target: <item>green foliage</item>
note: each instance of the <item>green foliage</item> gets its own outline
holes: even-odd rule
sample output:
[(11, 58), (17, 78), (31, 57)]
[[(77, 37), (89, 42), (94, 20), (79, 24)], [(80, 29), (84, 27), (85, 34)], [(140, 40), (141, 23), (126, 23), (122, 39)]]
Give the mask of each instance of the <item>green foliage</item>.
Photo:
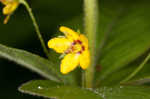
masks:
[(103, 87), (99, 89), (96, 90), (96, 91), (99, 95), (103, 96), (103, 99), (149, 99), (150, 97), (149, 90), (150, 92), (150, 87), (144, 86), (116, 86), (112, 87)]
[[(150, 8), (147, 4), (149, 2), (138, 2), (130, 3), (130, 5), (125, 3), (120, 3), (118, 7), (118, 3), (114, 1), (113, 4), (113, 6), (115, 6), (119, 8), (122, 9), (120, 14), (118, 10), (118, 13), (119, 16), (116, 22), (116, 20), (111, 20), (115, 22), (115, 26), (114, 26), (109, 34), (108, 40), (106, 44), (103, 49), (100, 61), (100, 65), (102, 66), (102, 71), (97, 75), (99, 75), (98, 79), (101, 80), (102, 80), (115, 72), (117, 72), (115, 71), (124, 67), (128, 64), (136, 59), (143, 54), (149, 49), (150, 43), (149, 44), (150, 40), (149, 38), (150, 36), (149, 30), (150, 22), (147, 20), (149, 20), (150, 14), (144, 12), (149, 10)], [(117, 12), (112, 7), (106, 9), (108, 10), (102, 12), (109, 13), (108, 9), (109, 11), (113, 13)], [(110, 5), (106, 3), (106, 6)]]
[(30, 94), (38, 96), (42, 96), (46, 98), (50, 98), (63, 99), (85, 99), (83, 98), (88, 99), (102, 99), (101, 96), (98, 95), (87, 89), (80, 88), (76, 86), (72, 86), (64, 85), (53, 82), (46, 80), (37, 80), (33, 81), (23, 84), (19, 89), (21, 92)]
[(149, 99), (150, 97), (149, 90), (150, 92), (150, 87), (144, 86), (122, 86), (106, 87), (102, 87), (94, 90), (90, 89), (78, 88), (80, 87), (64, 85), (53, 82), (46, 80), (34, 80), (36, 81), (31, 81), (22, 85), (19, 89), (21, 92), (26, 93), (37, 96), (42, 96), (46, 98), (66, 99), (84, 99), (82, 98), (91, 99)]
[[(140, 1), (136, 0), (137, 2), (128, 3), (127, 1), (113, 0), (106, 0), (104, 1), (102, 0), (100, 4), (100, 22), (99, 31), (97, 34), (97, 46), (100, 51), (100, 53), (98, 51), (98, 56), (100, 55), (100, 58), (98, 58), (98, 62), (97, 66), (100, 66), (100, 73), (98, 69), (95, 76), (97, 85), (115, 85), (111, 82), (115, 82), (116, 85), (128, 75), (136, 69), (139, 65), (138, 63), (132, 64), (129, 66), (128, 64), (132, 63), (134, 61), (139, 57), (141, 56), (146, 52), (147, 52), (150, 47), (150, 41), (149, 37), (150, 37), (149, 29), (150, 23), (149, 19), (150, 15), (149, 13), (145, 13), (146, 10), (147, 12), (150, 8), (148, 4), (150, 2), (148, 1)], [(74, 28), (78, 28), (82, 30), (84, 30), (82, 26), (78, 25), (78, 23), (82, 24), (82, 20), (81, 16), (76, 18), (75, 18), (67, 22), (65, 22), (65, 25), (70, 26), (70, 25)], [(147, 75), (150, 75), (149, 72), (146, 72)], [(144, 58), (142, 58), (143, 62)], [(140, 71), (143, 73), (145, 72)], [(119, 77), (118, 79), (116, 78)], [(144, 78), (146, 77), (141, 77)]]
[(55, 66), (55, 65), (46, 59), (43, 58), (37, 55), (30, 53), (26, 51), (21, 50), (13, 48), (10, 48), (0, 44), (0, 57), (2, 57), (15, 62), (27, 68), (29, 68), (29, 69), (38, 73), (46, 78), (47, 78), (54, 81), (59, 82), (62, 80), (59, 78), (58, 78), (60, 75), (59, 71), (52, 67), (54, 66)]
[[(149, 5), (150, 1), (142, 0), (144, 1), (136, 0), (132, 1), (126, 0), (128, 1), (116, 0), (100, 0), (100, 9), (99, 22), (100, 22), (97, 34), (96, 42), (96, 46), (99, 51), (96, 51), (97, 55), (97, 66), (95, 70), (96, 75), (95, 76), (94, 83), (95, 89), (86, 89), (76, 85), (81, 84), (81, 76), (79, 71), (73, 72), (66, 75), (62, 75), (59, 70), (59, 64), (55, 61), (59, 59), (50, 51), (50, 55), (53, 59), (47, 59), (31, 53), (23, 50), (18, 49), (5, 46), (0, 43), (0, 57), (10, 60), (19, 64), (22, 66), (27, 68), (39, 74), (49, 80), (37, 80), (26, 83), (22, 85), (19, 89), (19, 91), (29, 94), (38, 96), (42, 96), (46, 98), (67, 99), (128, 99), (150, 99), (150, 93), (149, 95), (150, 90), (149, 86), (134, 86), (137, 85), (143, 85), (150, 82), (150, 63), (145, 64), (141, 71), (134, 76), (129, 82), (122, 83), (127, 86), (119, 86), (120, 82), (123, 80), (135, 70), (145, 58), (149, 52), (150, 44), (150, 20), (149, 22), (150, 13), (148, 13), (150, 9)], [(61, 24), (72, 28), (76, 30), (80, 29), (81, 33), (83, 33), (83, 15), (77, 15), (79, 16), (67, 20), (61, 23)], [(48, 3), (42, 1), (44, 6)], [(44, 10), (47, 10), (48, 5)], [(56, 2), (54, 1), (53, 3), (58, 3)], [(39, 6), (40, 4), (38, 0)], [(47, 20), (43, 22), (47, 22)]]
[(25, 67), (35, 72), (36, 72), (42, 76), (46, 78), (57, 82), (74, 83), (76, 83), (72, 81), (74, 81), (74, 77), (72, 77), (72, 74), (70, 74), (65, 76), (60, 73), (57, 65), (59, 64), (57, 64), (52, 62), (45, 58), (43, 58), (39, 56), (29, 52), (23, 50), (7, 47), (5, 46), (0, 44), (0, 57), (2, 57), (17, 63), (24, 67)]
[[(135, 63), (130, 64), (124, 68), (123, 69), (119, 69), (119, 70), (115, 72), (111, 75), (103, 80), (100, 85), (103, 86), (113, 86), (115, 84), (119, 84), (123, 79), (127, 77), (127, 75), (129, 75), (136, 69), (139, 64), (135, 62)], [(124, 84), (131, 85), (141, 85), (147, 83), (149, 83), (150, 76), (148, 75), (150, 75), (149, 71), (150, 67), (149, 65), (150, 65), (148, 62), (141, 71), (134, 76), (136, 77), (134, 77), (129, 81)]]

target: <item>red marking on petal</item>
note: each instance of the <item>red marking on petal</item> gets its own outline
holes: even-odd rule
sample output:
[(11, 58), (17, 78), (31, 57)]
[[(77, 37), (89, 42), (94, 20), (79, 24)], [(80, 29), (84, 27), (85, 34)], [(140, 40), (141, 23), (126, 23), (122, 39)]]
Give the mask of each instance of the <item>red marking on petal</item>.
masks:
[(77, 40), (77, 43), (81, 44), (83, 43), (79, 40)]
[(82, 45), (82, 51), (86, 50), (85, 49), (84, 45), (83, 47)]

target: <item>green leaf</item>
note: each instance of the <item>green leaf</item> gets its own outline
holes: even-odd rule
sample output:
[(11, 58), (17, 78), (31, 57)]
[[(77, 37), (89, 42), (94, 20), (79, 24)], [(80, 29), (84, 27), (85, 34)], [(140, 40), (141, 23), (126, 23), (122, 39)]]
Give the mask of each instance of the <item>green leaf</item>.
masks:
[[(119, 83), (123, 80), (129, 75), (138, 67), (141, 62), (137, 62), (137, 61), (133, 63), (128, 65), (128, 66), (119, 70), (118, 70), (112, 74), (108, 77), (101, 81), (100, 85), (103, 86), (113, 86), (114, 84), (116, 85), (121, 84)], [(150, 71), (149, 73), (150, 67), (150, 63), (148, 62), (134, 77), (127, 82), (122, 83), (124, 84), (131, 85), (140, 85), (150, 82)]]
[(105, 87), (97, 89), (94, 91), (103, 97), (103, 99), (150, 99), (150, 87), (146, 86), (116, 86), (112, 87)]
[(60, 82), (61, 80), (62, 75), (60, 74), (58, 70), (55, 70), (55, 68), (52, 68), (56, 65), (50, 62), (50, 61), (39, 56), (28, 52), (26, 51), (13, 48), (7, 47), (1, 44), (0, 45), (0, 57), (2, 57), (15, 62), (35, 72), (36, 72), (46, 78), (57, 82)]
[(21, 92), (33, 95), (46, 97), (47, 98), (65, 99), (149, 99), (150, 97), (150, 87), (146, 86), (122, 86), (104, 87), (93, 90), (85, 89), (73, 86), (64, 85), (53, 82), (46, 80), (36, 80), (24, 84), (19, 88), (19, 92), (20, 90)]
[[(130, 5), (129, 5), (125, 3), (118, 2), (118, 0), (115, 1), (113, 1), (113, 3), (111, 7), (107, 8), (108, 12), (104, 11), (102, 11), (106, 13), (113, 12), (117, 9), (113, 9), (112, 6), (113, 6), (119, 7), (123, 9), (122, 12), (124, 13), (120, 13), (120, 16), (116, 22), (115, 20), (115, 26), (111, 31), (108, 42), (107, 43), (102, 52), (101, 58), (100, 60), (100, 64), (102, 67), (102, 71), (97, 75), (99, 75), (98, 79), (101, 80), (102, 80), (121, 68), (125, 67), (128, 64), (136, 59), (140, 56), (150, 48), (150, 38), (149, 40), (150, 34), (150, 29), (149, 31), (150, 22), (149, 20), (150, 14), (144, 12), (148, 12), (150, 8), (149, 4), (148, 6), (149, 1), (145, 1), (130, 3)], [(103, 5), (108, 6), (107, 2), (106, 1)]]
[[(150, 62), (148, 62), (148, 63), (144, 65), (144, 66), (133, 78), (128, 81), (123, 83), (123, 84), (127, 84), (130, 85), (128, 84), (132, 85), (130, 84), (134, 85), (138, 85), (145, 84), (150, 82), (150, 71), (149, 73), (150, 67)], [(134, 66), (135, 68), (130, 72), (130, 74), (133, 72), (138, 65), (136, 65), (136, 67)], [(130, 64), (129, 66), (131, 66)], [(129, 75), (129, 74), (128, 73), (128, 75)]]
[(113, 73), (108, 77), (107, 77), (104, 79), (99, 83), (97, 83), (99, 84), (95, 86), (100, 86), (98, 85), (103, 86), (112, 86), (120, 84), (120, 82), (126, 78), (129, 74), (133, 72), (136, 67), (134, 66), (130, 67), (127, 67), (119, 70)]
[(36, 81), (32, 81), (24, 84), (19, 88), (19, 92), (20, 91), (24, 93), (27, 93), (32, 95), (41, 96), (48, 98), (64, 99), (102, 99), (101, 96), (97, 95), (97, 94), (92, 92), (92, 91), (85, 89), (74, 86), (72, 86), (64, 85), (53, 82), (46, 80), (34, 80)]

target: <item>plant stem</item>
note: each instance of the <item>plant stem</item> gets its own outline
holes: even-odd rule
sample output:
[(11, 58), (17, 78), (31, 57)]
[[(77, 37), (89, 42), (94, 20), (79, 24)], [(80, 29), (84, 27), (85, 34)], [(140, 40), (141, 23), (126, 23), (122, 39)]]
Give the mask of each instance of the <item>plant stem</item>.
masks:
[(148, 55), (140, 65), (127, 77), (123, 80), (120, 82), (123, 83), (129, 81), (131, 79), (143, 68), (150, 58), (150, 52)]
[(39, 39), (44, 52), (49, 59), (49, 55), (48, 50), (46, 46), (40, 31), (39, 28), (39, 27), (32, 11), (32, 10), (28, 4), (25, 0), (20, 0), (20, 4), (21, 2), (26, 8), (28, 12), (33, 23), (33, 25), (37, 34), (37, 35)]
[(95, 60), (96, 44), (96, 33), (98, 22), (98, 4), (97, 0), (84, 0), (84, 11), (85, 17), (84, 15), (85, 23), (85, 33), (87, 33), (87, 36), (89, 41), (89, 45), (91, 57), (91, 62), (90, 66), (85, 72), (85, 84), (86, 88), (91, 88), (93, 87), (94, 73)]
[(85, 73), (86, 72), (82, 71), (82, 88), (85, 88)]

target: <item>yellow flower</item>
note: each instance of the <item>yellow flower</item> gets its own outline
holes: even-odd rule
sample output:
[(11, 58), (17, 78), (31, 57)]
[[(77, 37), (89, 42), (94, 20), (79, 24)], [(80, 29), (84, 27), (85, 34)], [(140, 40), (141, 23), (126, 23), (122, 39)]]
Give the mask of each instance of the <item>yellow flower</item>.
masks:
[(60, 37), (54, 38), (48, 41), (48, 47), (53, 49), (58, 53), (66, 54), (65, 55), (63, 59), (62, 58), (60, 69), (61, 73), (66, 74), (73, 70), (78, 66), (79, 66), (79, 64), (82, 69), (86, 69), (89, 66), (90, 62), (90, 54), (88, 46), (88, 41), (86, 37), (82, 34), (79, 34), (71, 29), (63, 26), (61, 26), (60, 29), (60, 31), (64, 33), (65, 37)]
[(17, 8), (19, 4), (19, 1), (17, 0), (0, 0), (1, 3), (5, 5), (5, 7), (3, 9), (3, 14), (6, 15), (7, 15), (4, 21), (4, 23), (5, 25), (8, 21), (10, 17)]

